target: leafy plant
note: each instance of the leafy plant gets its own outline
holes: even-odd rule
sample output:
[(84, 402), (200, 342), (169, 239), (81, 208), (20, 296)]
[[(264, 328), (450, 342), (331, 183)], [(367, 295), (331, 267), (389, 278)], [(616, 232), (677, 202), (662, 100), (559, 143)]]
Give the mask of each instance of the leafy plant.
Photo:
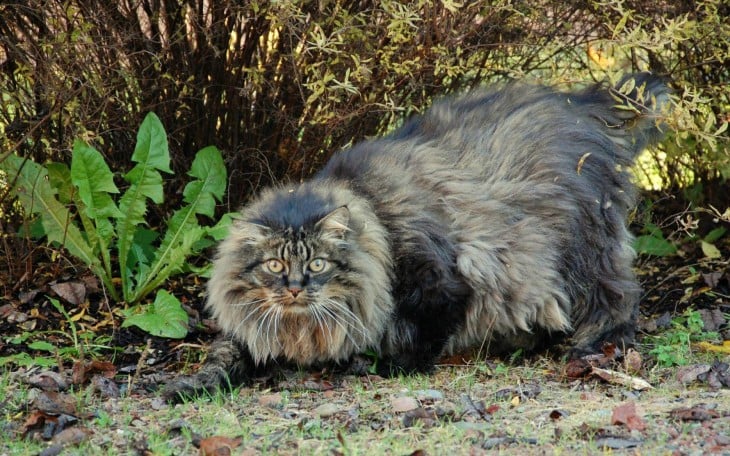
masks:
[[(150, 228), (145, 218), (149, 202), (163, 204), (163, 173), (172, 173), (166, 133), (158, 117), (150, 112), (140, 126), (132, 159), (136, 166), (123, 176), (129, 187), (115, 202), (115, 198), (120, 192), (114, 181), (114, 176), (99, 151), (79, 139), (74, 143), (70, 168), (62, 163), (39, 164), (15, 155), (8, 156), (0, 165), (14, 186), (11, 190), (18, 198), (27, 215), (37, 216), (48, 242), (65, 247), (69, 253), (83, 262), (101, 281), (114, 300), (135, 304), (157, 289), (171, 276), (181, 271), (188, 257), (195, 252), (199, 242), (210, 236), (219, 239), (230, 219), (225, 217), (216, 227), (199, 226), (198, 215), (213, 217), (216, 201), (221, 199), (226, 187), (227, 175), (220, 152), (214, 147), (206, 147), (197, 153), (188, 174), (193, 178), (185, 187), (183, 193), (184, 206), (172, 212), (161, 240), (158, 232)], [(168, 303), (175, 297), (157, 296)]]
[[(59, 361), (70, 359), (82, 359), (89, 353), (93, 357), (99, 357), (102, 351), (113, 350), (108, 344), (110, 337), (105, 335), (100, 336), (92, 331), (80, 331), (76, 323), (58, 300), (48, 297), (49, 301), (54, 308), (62, 314), (68, 329), (33, 332), (26, 331), (19, 334), (4, 338), (4, 343), (10, 345), (19, 345), (23, 344), (31, 351), (41, 353), (34, 356), (25, 351), (6, 356), (0, 357), (0, 367), (10, 363), (19, 366), (32, 366), (49, 367), (58, 365)], [(55, 340), (68, 340), (71, 344), (62, 344)], [(54, 340), (53, 344), (48, 340)]]
[(633, 248), (637, 253), (642, 254), (658, 256), (667, 256), (675, 254), (677, 250), (676, 246), (671, 242), (665, 238), (660, 228), (652, 223), (647, 223), (642, 230), (647, 233), (636, 237), (633, 244)]
[(668, 367), (687, 364), (691, 361), (692, 349), (692, 344), (704, 341), (716, 340), (719, 335), (715, 332), (706, 332), (704, 329), (704, 322), (700, 313), (695, 310), (687, 308), (682, 315), (676, 316), (671, 322), (671, 327), (661, 334), (657, 336), (651, 336), (651, 339), (654, 343), (654, 348), (648, 352), (656, 357), (657, 363), (660, 367)]

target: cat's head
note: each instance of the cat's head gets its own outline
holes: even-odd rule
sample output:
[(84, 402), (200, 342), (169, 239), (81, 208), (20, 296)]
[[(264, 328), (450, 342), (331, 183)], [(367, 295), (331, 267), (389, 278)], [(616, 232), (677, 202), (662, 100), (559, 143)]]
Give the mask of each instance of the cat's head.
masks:
[(378, 342), (392, 309), (390, 294), (390, 278), (391, 262), (385, 232), (367, 202), (345, 189), (329, 183), (313, 182), (302, 186), (268, 191), (241, 212), (240, 218), (234, 221), (227, 239), (220, 245), (209, 285), (208, 306), (227, 335), (237, 339), (247, 346), (256, 361), (261, 362), (282, 357), (300, 364), (329, 360), (338, 362)]

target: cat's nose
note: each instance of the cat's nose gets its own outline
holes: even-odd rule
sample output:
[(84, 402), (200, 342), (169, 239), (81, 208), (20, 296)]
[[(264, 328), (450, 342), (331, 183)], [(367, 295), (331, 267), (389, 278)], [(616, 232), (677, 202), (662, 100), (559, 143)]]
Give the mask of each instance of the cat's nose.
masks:
[(301, 293), (302, 289), (297, 287), (289, 287), (288, 290), (293, 297), (295, 298)]

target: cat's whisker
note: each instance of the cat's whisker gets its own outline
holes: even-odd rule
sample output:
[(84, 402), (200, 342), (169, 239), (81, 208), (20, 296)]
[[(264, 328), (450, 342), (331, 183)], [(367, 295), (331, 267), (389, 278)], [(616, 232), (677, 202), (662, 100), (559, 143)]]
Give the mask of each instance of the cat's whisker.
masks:
[(256, 315), (259, 315), (260, 311), (264, 306), (265, 300), (261, 299), (263, 300), (256, 301), (257, 303), (255, 308), (249, 310), (248, 314), (235, 326), (232, 332), (234, 334), (238, 333), (245, 323), (252, 317)]
[(246, 307), (262, 303), (267, 301), (267, 299), (265, 298), (260, 298), (262, 299), (251, 300), (253, 301), (240, 302), (233, 305), (233, 307)]
[(310, 307), (310, 308), (318, 326), (322, 331), (327, 330), (327, 336), (329, 340), (329, 345), (332, 346), (334, 342), (333, 343), (333, 338), (332, 329), (327, 320), (326, 316), (322, 312), (321, 306), (314, 305)]
[[(364, 342), (367, 340), (366, 331), (360, 319), (347, 309), (339, 302), (328, 298), (324, 303), (332, 304), (338, 310), (345, 310), (344, 315), (342, 315), (335, 310), (326, 306), (322, 306), (321, 310), (331, 317), (345, 332), (346, 336), (354, 346), (360, 350), (362, 343), (358, 343), (348, 329), (351, 328), (359, 333)], [(356, 325), (352, 323), (358, 323)]]
[[(259, 320), (259, 323), (257, 328), (256, 337), (257, 340), (261, 340), (266, 343), (268, 351), (271, 352), (270, 329), (271, 318), (276, 311), (277, 306), (273, 305), (267, 308), (261, 316)], [(264, 329), (264, 324), (267, 324), (267, 328), (265, 333), (261, 331)]]
[(325, 303), (330, 305), (335, 309), (326, 309), (344, 318), (345, 323), (354, 330), (359, 332), (363, 339), (367, 339), (368, 331), (361, 319), (344, 304), (340, 301), (329, 298), (325, 300)]

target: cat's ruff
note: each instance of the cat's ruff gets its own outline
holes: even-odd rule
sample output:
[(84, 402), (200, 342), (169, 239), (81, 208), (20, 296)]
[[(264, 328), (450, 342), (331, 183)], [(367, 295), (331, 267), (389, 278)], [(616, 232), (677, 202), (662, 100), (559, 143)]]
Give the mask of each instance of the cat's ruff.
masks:
[[(208, 307), (224, 332), (209, 360), (197, 379), (187, 381), (189, 386), (213, 386), (216, 376), (240, 374), (279, 359), (304, 365), (325, 361), (343, 361), (369, 348), (379, 353), (387, 370), (421, 371), (430, 369), (439, 355), (477, 345), (493, 352), (541, 347), (555, 335), (569, 334), (577, 352), (594, 351), (604, 342), (632, 343), (640, 291), (631, 269), (634, 256), (626, 223), (627, 213), (634, 203), (634, 190), (628, 170), (638, 152), (661, 136), (657, 115), (668, 99), (667, 88), (657, 77), (633, 74), (636, 88), (627, 95), (599, 84), (579, 92), (563, 93), (550, 88), (516, 84), (437, 102), (431, 109), (384, 138), (367, 141), (334, 155), (323, 170), (305, 184), (268, 189), (242, 210), (227, 239), (220, 245), (209, 285)], [(262, 264), (273, 259), (275, 273)], [(296, 312), (285, 304), (296, 298)], [(223, 357), (234, 365), (220, 366)]]

